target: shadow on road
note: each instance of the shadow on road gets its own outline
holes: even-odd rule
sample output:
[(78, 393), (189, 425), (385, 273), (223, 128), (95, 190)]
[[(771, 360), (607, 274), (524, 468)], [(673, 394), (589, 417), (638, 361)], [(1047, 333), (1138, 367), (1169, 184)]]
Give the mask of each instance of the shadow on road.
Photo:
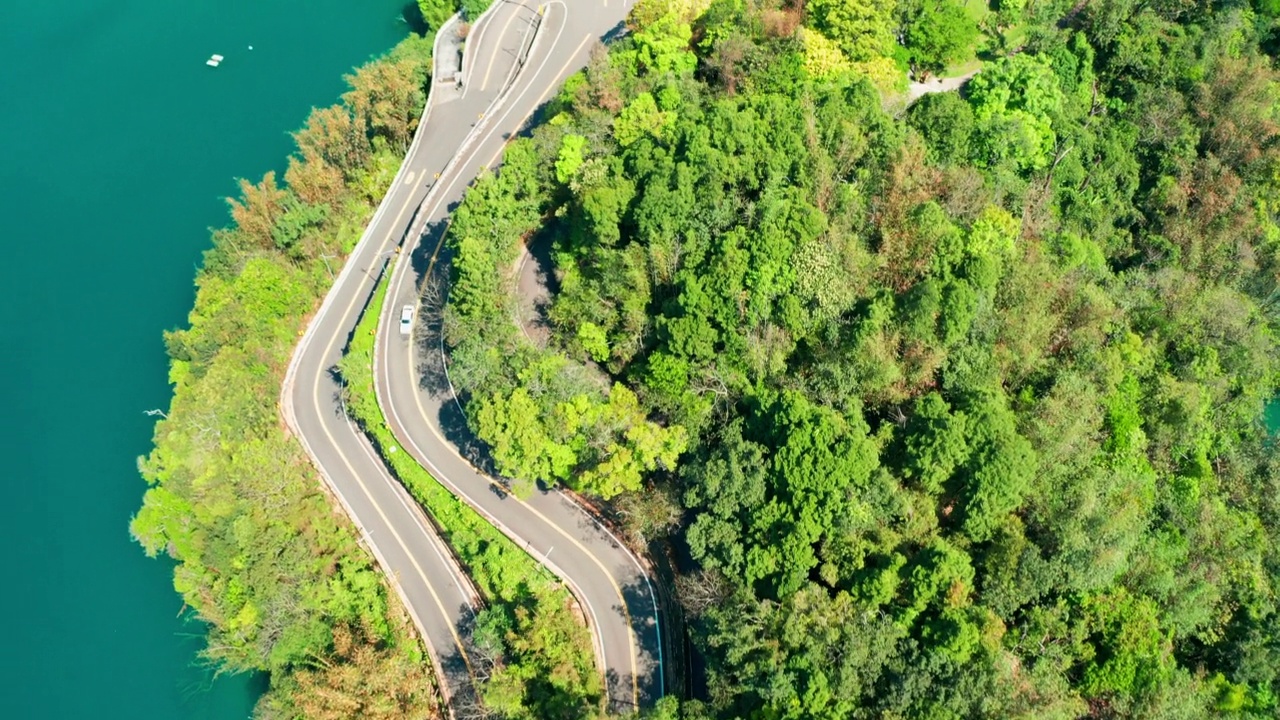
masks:
[(466, 460), (483, 473), (495, 478), (499, 476), (487, 446), (471, 432), (459, 403), (455, 401), (443, 354), (445, 346), (442, 339), (449, 267), (448, 250), (442, 250), (436, 263), (431, 268), (431, 274), (423, 284), (418, 328), (415, 334), (416, 366), (419, 390), (424, 390), (439, 404), (438, 425), (447, 442), (452, 443)]
[[(637, 659), (639, 703), (643, 706), (651, 706), (662, 694), (658, 670), (661, 654), (658, 635), (659, 618), (654, 615), (660, 611), (644, 578), (633, 574), (632, 579), (622, 585), (621, 590), (625, 604), (629, 610), (630, 627), (636, 638), (638, 645)], [(616, 612), (623, 612), (622, 606), (615, 606)]]

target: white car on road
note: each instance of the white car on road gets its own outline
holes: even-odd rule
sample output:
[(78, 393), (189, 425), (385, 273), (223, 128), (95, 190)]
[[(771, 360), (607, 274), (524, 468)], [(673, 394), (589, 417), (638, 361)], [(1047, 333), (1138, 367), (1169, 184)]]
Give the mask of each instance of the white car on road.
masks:
[(403, 305), (400, 317), (400, 335), (407, 336), (411, 334), (413, 321), (414, 309), (414, 305)]

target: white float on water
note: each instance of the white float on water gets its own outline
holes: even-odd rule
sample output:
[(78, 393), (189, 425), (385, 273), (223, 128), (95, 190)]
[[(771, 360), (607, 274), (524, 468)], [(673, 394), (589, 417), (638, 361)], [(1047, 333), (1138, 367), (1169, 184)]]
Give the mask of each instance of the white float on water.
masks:
[(206, 65), (213, 67), (218, 67), (222, 60), (224, 60), (224, 56), (217, 54), (212, 54), (210, 59), (206, 61)]

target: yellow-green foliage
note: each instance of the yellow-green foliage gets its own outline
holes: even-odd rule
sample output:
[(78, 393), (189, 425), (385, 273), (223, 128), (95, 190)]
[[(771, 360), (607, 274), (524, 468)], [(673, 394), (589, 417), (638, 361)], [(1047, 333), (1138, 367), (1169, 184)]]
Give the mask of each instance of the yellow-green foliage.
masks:
[(628, 21), (633, 27), (642, 28), (650, 25), (665, 15), (674, 15), (680, 22), (691, 23), (703, 14), (711, 4), (711, 0), (638, 0), (630, 13)]
[(673, 118), (673, 113), (660, 111), (652, 95), (648, 93), (641, 93), (631, 102), (613, 122), (614, 133), (620, 145), (627, 146), (647, 135), (660, 139)]
[(806, 6), (806, 24), (822, 33), (840, 45), (846, 56), (855, 61), (862, 61), (892, 55), (896, 44), (894, 37), (895, 24), (894, 13), (896, 3), (892, 0), (809, 0)]
[(867, 78), (882, 94), (900, 92), (906, 88), (906, 74), (891, 57), (879, 56), (856, 62), (851, 61), (838, 43), (816, 30), (800, 27), (799, 36), (802, 45), (805, 71), (812, 77), (819, 80), (832, 80), (850, 74)]
[(852, 62), (845, 56), (838, 43), (828, 38), (818, 31), (807, 28), (800, 28), (799, 36), (804, 49), (804, 68), (809, 75), (817, 79), (830, 79), (850, 72), (854, 69)]
[(884, 57), (879, 57), (870, 60), (854, 63), (853, 68), (854, 72), (867, 78), (875, 88), (883, 94), (887, 94), (905, 91), (907, 84), (907, 79), (905, 73), (892, 58)]

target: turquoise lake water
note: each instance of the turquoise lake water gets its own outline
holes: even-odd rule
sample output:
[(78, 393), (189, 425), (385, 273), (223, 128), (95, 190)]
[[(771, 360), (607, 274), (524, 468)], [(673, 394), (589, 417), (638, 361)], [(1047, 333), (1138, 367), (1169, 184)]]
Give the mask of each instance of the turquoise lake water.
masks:
[[(0, 644), (0, 718), (29, 719), (225, 719), (247, 717), (260, 689), (253, 677), (218, 678), (196, 663), (203, 628), (177, 618), (183, 603), (172, 588), (169, 563), (146, 558), (127, 532), (144, 490), (134, 459), (148, 450), (152, 422), (142, 411), (167, 405), (169, 391), (160, 332), (183, 322), (193, 297), (192, 278), (211, 227), (228, 219), (222, 197), (234, 191), (233, 178), (281, 169), (292, 142), (286, 132), (301, 125), (310, 106), (332, 104), (344, 88), (340, 76), (404, 36), (400, 0), (184, 0), (71, 0), (61, 3), (7, 3), (0, 36), (0, 208), (8, 221), (0, 264), (0, 376), (6, 384), (0, 415), (3, 497), (0, 503), (0, 615), (6, 622)], [(227, 56), (217, 70), (203, 64), (212, 52)]]

